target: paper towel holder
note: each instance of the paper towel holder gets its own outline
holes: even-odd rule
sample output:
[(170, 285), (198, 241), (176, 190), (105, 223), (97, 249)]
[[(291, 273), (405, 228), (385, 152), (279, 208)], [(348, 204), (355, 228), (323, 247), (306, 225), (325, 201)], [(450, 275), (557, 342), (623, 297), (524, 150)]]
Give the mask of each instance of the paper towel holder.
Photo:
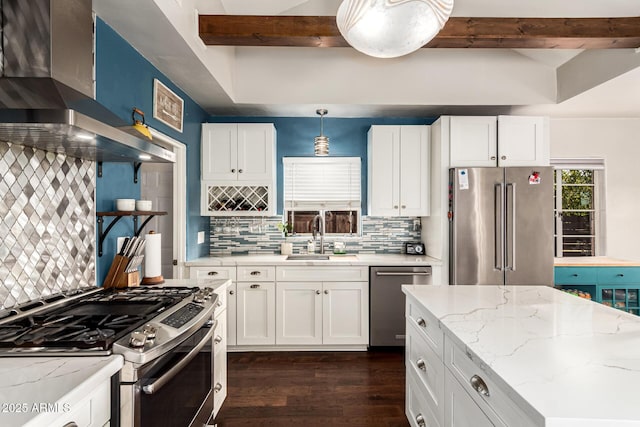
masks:
[[(151, 277), (147, 277), (146, 274), (146, 267), (145, 270), (145, 278), (144, 276), (141, 282), (141, 285), (158, 285), (164, 283), (165, 281), (162, 275), (155, 276)], [(152, 229), (149, 233), (150, 234), (157, 234)], [(145, 255), (145, 264), (148, 259)], [(145, 253), (148, 246), (149, 247), (148, 245), (145, 249)]]

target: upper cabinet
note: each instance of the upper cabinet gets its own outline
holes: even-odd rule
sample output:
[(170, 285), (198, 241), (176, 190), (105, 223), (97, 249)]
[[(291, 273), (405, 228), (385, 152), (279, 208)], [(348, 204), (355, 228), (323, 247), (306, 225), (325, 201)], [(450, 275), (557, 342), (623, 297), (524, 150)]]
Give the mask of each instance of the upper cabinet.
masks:
[(542, 117), (516, 116), (482, 116), (478, 117), (466, 116), (454, 116), (442, 118), (449, 121), (449, 131), (450, 167), (481, 167), (542, 166), (548, 166), (550, 147), (548, 118)]
[(275, 129), (273, 124), (265, 123), (218, 124), (205, 123), (202, 129), (202, 180), (233, 180), (244, 181), (269, 180), (273, 176), (275, 167)]
[(370, 128), (368, 135), (368, 214), (372, 216), (429, 216), (429, 178), (430, 132), (428, 126), (420, 125), (411, 125), (389, 126), (375, 125)]
[(270, 123), (206, 123), (202, 125), (201, 196), (201, 214), (211, 216), (268, 215), (275, 214), (276, 199), (275, 194), (275, 178), (276, 174), (275, 157), (275, 126)]

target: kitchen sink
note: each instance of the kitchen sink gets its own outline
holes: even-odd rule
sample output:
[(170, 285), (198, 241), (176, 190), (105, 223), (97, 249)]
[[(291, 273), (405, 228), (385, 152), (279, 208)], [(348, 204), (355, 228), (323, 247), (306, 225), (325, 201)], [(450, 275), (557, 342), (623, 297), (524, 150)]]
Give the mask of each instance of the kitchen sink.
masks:
[(321, 254), (293, 254), (287, 256), (286, 260), (329, 260), (330, 256), (329, 255)]

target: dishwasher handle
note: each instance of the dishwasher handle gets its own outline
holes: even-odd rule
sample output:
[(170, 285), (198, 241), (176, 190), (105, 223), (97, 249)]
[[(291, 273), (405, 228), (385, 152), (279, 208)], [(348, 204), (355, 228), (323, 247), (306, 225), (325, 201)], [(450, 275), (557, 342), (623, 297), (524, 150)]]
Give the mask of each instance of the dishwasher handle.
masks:
[(382, 271), (377, 271), (376, 274), (378, 276), (431, 276), (431, 270), (427, 270), (429, 271), (419, 272), (404, 272)]

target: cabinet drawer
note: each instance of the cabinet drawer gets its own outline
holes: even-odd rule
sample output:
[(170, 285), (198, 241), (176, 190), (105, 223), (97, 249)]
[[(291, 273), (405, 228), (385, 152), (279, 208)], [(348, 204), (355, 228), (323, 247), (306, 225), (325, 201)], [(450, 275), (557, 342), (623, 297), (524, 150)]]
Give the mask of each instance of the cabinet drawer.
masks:
[(406, 317), (407, 329), (410, 324), (416, 326), (416, 328), (423, 337), (425, 341), (438, 356), (438, 357), (442, 359), (444, 354), (443, 347), (444, 336), (442, 331), (439, 326), (439, 321), (427, 311), (423, 308), (421, 304), (417, 303), (412, 297), (407, 298), (406, 313)]
[(406, 354), (407, 376), (414, 376), (417, 380), (424, 388), (424, 393), (429, 405), (441, 425), (444, 421), (444, 365), (441, 359), (431, 348), (421, 333), (413, 323), (407, 322)]
[(236, 277), (236, 267), (190, 267), (190, 279), (230, 279), (235, 281)]
[[(445, 365), (466, 391), (488, 417), (500, 421), (507, 426), (527, 427), (536, 425), (510, 398), (508, 394), (497, 386), (467, 355), (449, 340), (445, 341)], [(483, 394), (480, 389), (481, 385), (485, 387), (488, 395)]]
[(368, 281), (368, 267), (348, 266), (329, 266), (324, 267), (296, 266), (276, 267), (276, 281), (339, 281), (343, 282), (358, 281)]
[(632, 267), (599, 267), (597, 270), (597, 283), (601, 285), (633, 284), (640, 284), (640, 268)]
[(554, 270), (555, 276), (554, 280), (555, 284), (579, 285), (582, 284), (597, 284), (597, 277), (596, 268), (590, 267), (555, 267)]
[(405, 412), (411, 426), (414, 427), (440, 427), (442, 424), (437, 420), (427, 402), (426, 391), (422, 385), (413, 376), (408, 374), (406, 380), (406, 405)]
[(275, 275), (275, 266), (237, 266), (237, 281), (247, 282), (252, 281), (274, 281)]

